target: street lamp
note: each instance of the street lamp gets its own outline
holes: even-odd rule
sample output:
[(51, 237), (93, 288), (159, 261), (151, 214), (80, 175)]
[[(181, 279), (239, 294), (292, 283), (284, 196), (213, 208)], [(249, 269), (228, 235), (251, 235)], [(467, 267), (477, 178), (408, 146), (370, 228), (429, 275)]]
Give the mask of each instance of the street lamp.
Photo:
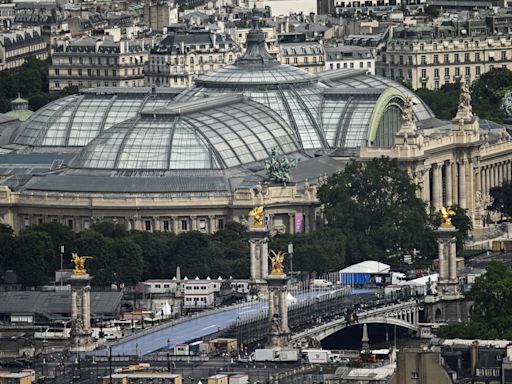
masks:
[(167, 368), (169, 373), (171, 371), (170, 366), (170, 341), (171, 340), (167, 339)]
[(290, 272), (291, 282), (293, 279), (293, 257), (294, 247), (292, 242), (290, 239), (290, 243), (288, 245), (288, 252), (290, 256)]

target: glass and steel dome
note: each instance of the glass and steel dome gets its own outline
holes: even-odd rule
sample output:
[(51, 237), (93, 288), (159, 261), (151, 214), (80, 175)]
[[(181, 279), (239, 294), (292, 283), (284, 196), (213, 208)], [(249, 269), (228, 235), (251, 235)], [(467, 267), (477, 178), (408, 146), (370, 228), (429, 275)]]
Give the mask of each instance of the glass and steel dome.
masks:
[(31, 118), (24, 123), (19, 132), (11, 143), (36, 147), (83, 147), (96, 137), (117, 123), (136, 116), (138, 112), (162, 108), (171, 102), (178, 92), (174, 90), (158, 89), (153, 91), (149, 88), (116, 89), (112, 88), (99, 88), (92, 90), (87, 90), (78, 95), (72, 95), (57, 100), (45, 106), (33, 114)]
[(152, 112), (143, 112), (137, 117), (116, 125), (94, 140), (83, 149), (71, 164), (71, 168), (126, 170), (225, 169), (261, 161), (268, 158), (273, 147), (282, 153), (289, 154), (301, 152), (294, 133), (276, 113), (258, 103), (246, 100), (241, 94), (222, 97), (174, 105), (165, 109)]

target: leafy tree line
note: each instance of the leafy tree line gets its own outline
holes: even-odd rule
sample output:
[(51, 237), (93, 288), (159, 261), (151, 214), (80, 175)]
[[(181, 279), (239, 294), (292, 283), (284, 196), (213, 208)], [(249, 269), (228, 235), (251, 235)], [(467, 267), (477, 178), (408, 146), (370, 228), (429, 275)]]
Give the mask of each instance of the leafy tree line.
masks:
[(487, 339), (512, 339), (512, 271), (508, 265), (501, 262), (493, 261), (488, 266), (485, 274), (477, 278), (472, 286), (470, 291), (465, 297), (474, 300), (474, 304), (470, 322), (459, 323), (455, 322), (442, 327), (438, 332), (438, 336), (444, 338)]
[[(87, 269), (94, 278), (93, 285), (109, 285), (114, 283), (130, 285), (149, 278), (170, 278), (175, 275), (176, 267), (180, 266), (182, 275), (191, 278), (198, 276), (249, 278), (250, 264), (248, 237), (245, 226), (232, 222), (226, 224), (226, 228), (211, 235), (195, 231), (183, 233), (128, 231), (122, 226), (105, 222), (94, 225), (91, 229), (76, 234), (67, 227), (58, 223), (48, 223), (32, 227), (15, 235), (9, 226), (0, 226), (0, 276), (7, 270), (15, 270), (21, 284), (28, 286), (46, 284), (51, 282), (54, 276), (54, 271), (60, 268), (60, 248), (63, 244), (66, 250), (63, 259), (64, 268), (71, 268), (71, 252), (77, 252), (81, 255), (89, 255), (95, 258), (87, 263)], [(339, 231), (326, 228), (309, 235), (301, 234), (291, 237), (296, 245), (295, 268), (302, 270), (323, 272), (344, 266), (344, 237)], [(271, 248), (276, 249), (284, 244), (285, 249), (290, 237), (277, 237), (271, 241)]]
[(21, 67), (0, 71), (0, 113), (8, 112), (11, 108), (10, 101), (20, 96), (26, 98), (29, 102), (29, 107), (33, 112), (46, 104), (58, 98), (74, 93), (79, 90), (75, 87), (68, 87), (60, 92), (49, 92), (49, 69), (48, 71), (49, 60), (43, 61), (33, 57), (29, 57)]
[[(176, 267), (180, 266), (183, 276), (215, 276), (249, 278), (249, 248), (246, 227), (237, 223), (227, 223), (226, 228), (211, 235), (193, 231), (184, 233), (127, 231), (123, 226), (105, 222), (94, 225), (92, 229), (76, 234), (66, 227), (57, 223), (42, 224), (20, 232), (15, 237), (9, 227), (0, 227), (0, 270), (14, 269), (18, 274), (22, 284), (37, 285), (49, 282), (60, 263), (60, 245), (66, 248), (65, 265), (70, 267), (70, 251), (76, 251), (80, 254), (95, 257), (88, 264), (96, 285), (117, 283), (132, 284), (148, 278), (168, 278), (174, 275)], [(294, 243), (294, 270), (322, 273), (339, 269), (360, 261), (370, 259), (393, 263), (406, 253), (412, 254), (414, 249), (420, 250), (423, 259), (427, 260), (437, 255), (435, 232), (441, 221), (436, 211), (428, 213), (424, 202), (415, 195), (418, 188), (405, 170), (394, 160), (383, 157), (364, 163), (352, 161), (340, 172), (328, 178), (326, 183), (318, 190), (318, 197), (324, 205), (326, 225), (309, 234), (277, 235), (270, 240), (270, 249), (287, 251), (289, 241)], [(459, 229), (457, 234), (459, 251), (472, 224), (462, 207), (452, 207), (456, 213), (452, 223)]]
[[(477, 80), (472, 83), (471, 87), (473, 112), (481, 118), (491, 120), (498, 123), (502, 123), (505, 117), (504, 113), (500, 110), (501, 100), (507, 91), (512, 90), (512, 71), (505, 68), (496, 68), (484, 74)], [(460, 92), (460, 87), (459, 83), (450, 83), (442, 86), (439, 90), (419, 89), (414, 91), (432, 110), (438, 118), (447, 120), (451, 119), (455, 116), (457, 109)]]
[[(404, 254), (412, 254), (416, 248), (425, 260), (437, 256), (435, 230), (440, 224), (440, 216), (436, 211), (427, 212), (426, 205), (417, 195), (418, 187), (406, 171), (395, 159), (383, 157), (373, 159), (365, 163), (352, 161), (340, 172), (328, 178), (327, 182), (318, 190), (318, 196), (323, 204), (328, 227), (339, 230), (344, 237), (346, 243), (345, 254), (347, 265), (368, 259), (390, 262), (397, 260)], [(471, 227), (471, 222), (464, 209), (457, 207), (452, 207), (456, 213), (452, 223), (459, 229), (457, 233), (459, 250), (461, 249)]]

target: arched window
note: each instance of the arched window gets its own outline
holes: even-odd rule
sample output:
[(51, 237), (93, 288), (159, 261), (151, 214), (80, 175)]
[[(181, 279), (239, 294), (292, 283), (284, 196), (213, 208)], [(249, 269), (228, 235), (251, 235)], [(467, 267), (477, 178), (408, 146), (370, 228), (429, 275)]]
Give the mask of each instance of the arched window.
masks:
[(379, 123), (378, 129), (373, 146), (380, 147), (393, 147), (395, 139), (395, 135), (401, 127), (402, 121), (402, 116), (401, 118), (402, 111), (400, 107), (396, 104), (391, 104), (385, 111)]

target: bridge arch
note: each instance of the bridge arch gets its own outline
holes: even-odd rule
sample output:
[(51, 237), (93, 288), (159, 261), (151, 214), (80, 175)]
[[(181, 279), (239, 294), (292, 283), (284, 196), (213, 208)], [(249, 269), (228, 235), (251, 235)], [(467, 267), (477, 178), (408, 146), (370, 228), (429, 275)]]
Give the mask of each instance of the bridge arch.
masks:
[(347, 323), (345, 322), (336, 324), (335, 326), (327, 328), (321, 332), (317, 333), (314, 337), (316, 340), (321, 341), (326, 338), (344, 329), (354, 326), (365, 324), (383, 324), (394, 325), (414, 331), (418, 331), (418, 326), (410, 323), (404, 320), (392, 317), (386, 317), (377, 317), (365, 318), (352, 323)]

